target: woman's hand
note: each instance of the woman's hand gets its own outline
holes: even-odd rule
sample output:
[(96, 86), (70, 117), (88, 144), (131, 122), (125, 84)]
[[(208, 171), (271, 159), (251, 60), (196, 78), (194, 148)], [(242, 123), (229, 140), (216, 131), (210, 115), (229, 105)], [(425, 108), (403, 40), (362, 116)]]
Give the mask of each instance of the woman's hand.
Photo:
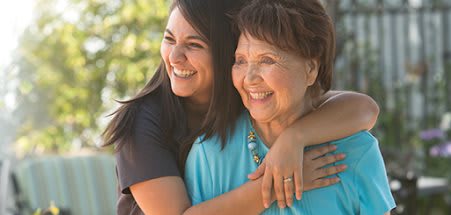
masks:
[[(277, 147), (275, 144), (268, 153), (265, 159), (256, 171), (248, 176), (252, 180), (259, 178), (263, 175), (262, 190), (263, 204), (267, 209), (271, 202), (272, 183), (274, 180), (274, 192), (280, 208), (283, 208), (287, 205), (292, 207), (293, 201), (294, 186), (296, 189), (296, 198), (300, 201), (303, 189), (308, 190), (331, 185), (338, 182), (339, 178), (335, 177), (331, 178), (323, 178), (323, 177), (332, 175), (345, 170), (346, 166), (342, 165), (334, 166), (326, 168), (320, 168), (345, 158), (344, 154), (323, 156), (337, 148), (333, 145), (320, 147), (303, 153), (303, 148), (297, 144), (298, 148), (282, 147)], [(284, 180), (284, 178), (289, 178), (291, 174), (292, 180)]]
[[(287, 203), (290, 207), (293, 200), (294, 187), (296, 191), (296, 198), (300, 201), (303, 190), (302, 170), (304, 149), (304, 145), (297, 141), (293, 141), (293, 134), (297, 133), (287, 128), (277, 139), (271, 147), (269, 151), (266, 155), (262, 163), (255, 172), (248, 175), (248, 178), (252, 180), (259, 178), (263, 175), (262, 188), (262, 192), (263, 204), (266, 209), (271, 205), (271, 193), (273, 189), (273, 183), (274, 185), (274, 191), (279, 208), (285, 208)], [(284, 183), (284, 179), (291, 178), (292, 182), (290, 183)]]
[(325, 167), (325, 166), (336, 162), (345, 158), (345, 154), (335, 154), (325, 155), (328, 153), (332, 152), (336, 150), (336, 145), (330, 145), (328, 146), (324, 146), (310, 150), (305, 152), (304, 157), (303, 174), (304, 186), (304, 190), (310, 190), (331, 185), (339, 182), (341, 180), (337, 177), (325, 178), (323, 177), (334, 175), (345, 170), (347, 166), (343, 164), (335, 166)]

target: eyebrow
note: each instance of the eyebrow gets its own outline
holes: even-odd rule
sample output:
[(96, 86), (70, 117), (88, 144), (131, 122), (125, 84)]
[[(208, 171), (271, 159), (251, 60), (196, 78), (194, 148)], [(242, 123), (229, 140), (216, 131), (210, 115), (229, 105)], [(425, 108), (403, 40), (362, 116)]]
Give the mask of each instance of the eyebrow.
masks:
[(258, 54), (259, 57), (267, 55), (270, 55), (276, 57), (280, 57), (280, 54), (276, 52), (271, 51), (268, 51)]
[[(186, 37), (188, 38), (186, 39), (192, 39), (199, 40), (207, 44), (209, 43), (202, 37), (198, 35), (190, 35)], [(174, 37), (174, 34), (168, 29), (166, 29), (165, 32), (166, 32), (172, 36)]]
[[(269, 55), (274, 57), (277, 58), (281, 58), (281, 55), (279, 53), (272, 51), (266, 51), (262, 53), (259, 53), (255, 56), (260, 57)], [(237, 49), (235, 53), (235, 55), (244, 55), (240, 49)]]

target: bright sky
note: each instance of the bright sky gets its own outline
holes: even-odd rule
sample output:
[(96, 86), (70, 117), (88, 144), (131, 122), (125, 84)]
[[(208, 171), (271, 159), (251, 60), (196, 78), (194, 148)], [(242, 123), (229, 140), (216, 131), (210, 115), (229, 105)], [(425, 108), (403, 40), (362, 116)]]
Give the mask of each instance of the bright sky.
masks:
[[(32, 11), (34, 0), (9, 0), (5, 1), (0, 1), (0, 77), (7, 77), (7, 73), (6, 69), (7, 65), (11, 62), (11, 55), (13, 50), (17, 47), (18, 43), (18, 38), (25, 28), (30, 22), (32, 17)], [(14, 105), (14, 95), (11, 93), (7, 93), (4, 98), (0, 98), (4, 101), (7, 108), (12, 108)], [(7, 84), (5, 78), (4, 80), (0, 80), (0, 84), (5, 86), (0, 86), (0, 90), (6, 90)], [(3, 92), (0, 92), (0, 96)]]
[[(8, 0), (4, 1), (0, 1), (0, 68), (4, 68), (5, 65), (11, 60), (10, 55), (12, 50), (17, 46), (18, 38), (21, 33), (30, 21), (32, 16), (32, 9), (34, 1), (32, 0)], [(0, 76), (2, 72), (4, 71), (0, 71)]]

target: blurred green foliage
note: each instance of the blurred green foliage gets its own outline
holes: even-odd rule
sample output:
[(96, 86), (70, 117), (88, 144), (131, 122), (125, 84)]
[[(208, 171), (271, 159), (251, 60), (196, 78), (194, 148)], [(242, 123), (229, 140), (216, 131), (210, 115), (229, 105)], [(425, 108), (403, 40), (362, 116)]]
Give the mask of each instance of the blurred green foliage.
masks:
[(14, 63), (18, 69), (18, 75), (20, 83), (16, 93), (18, 101), (16, 112), (20, 117), (21, 126), (17, 143), (17, 150), (24, 153), (37, 152), (63, 152), (88, 146), (94, 146), (105, 123), (105, 116), (111, 112), (115, 103), (112, 99), (125, 99), (139, 90), (152, 75), (160, 60), (159, 53), (159, 46), (168, 13), (168, 0), (39, 0), (36, 4), (33, 24), (28, 27), (20, 39), (20, 44), (16, 52)]

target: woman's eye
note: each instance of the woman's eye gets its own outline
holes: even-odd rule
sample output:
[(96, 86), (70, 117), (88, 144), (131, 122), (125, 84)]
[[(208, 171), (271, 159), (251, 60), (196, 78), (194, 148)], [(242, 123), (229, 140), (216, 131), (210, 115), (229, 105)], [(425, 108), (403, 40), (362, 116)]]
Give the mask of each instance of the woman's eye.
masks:
[(266, 64), (270, 64), (268, 65), (273, 64), (276, 62), (271, 58), (267, 57), (266, 57), (265, 57), (261, 59), (261, 63)]
[(242, 58), (238, 58), (236, 59), (235, 60), (235, 65), (241, 65), (246, 63), (246, 61)]
[(194, 48), (203, 48), (203, 46), (197, 43), (189, 43), (188, 46)]
[(164, 36), (164, 40), (170, 43), (174, 43), (175, 41), (173, 38), (168, 36)]

